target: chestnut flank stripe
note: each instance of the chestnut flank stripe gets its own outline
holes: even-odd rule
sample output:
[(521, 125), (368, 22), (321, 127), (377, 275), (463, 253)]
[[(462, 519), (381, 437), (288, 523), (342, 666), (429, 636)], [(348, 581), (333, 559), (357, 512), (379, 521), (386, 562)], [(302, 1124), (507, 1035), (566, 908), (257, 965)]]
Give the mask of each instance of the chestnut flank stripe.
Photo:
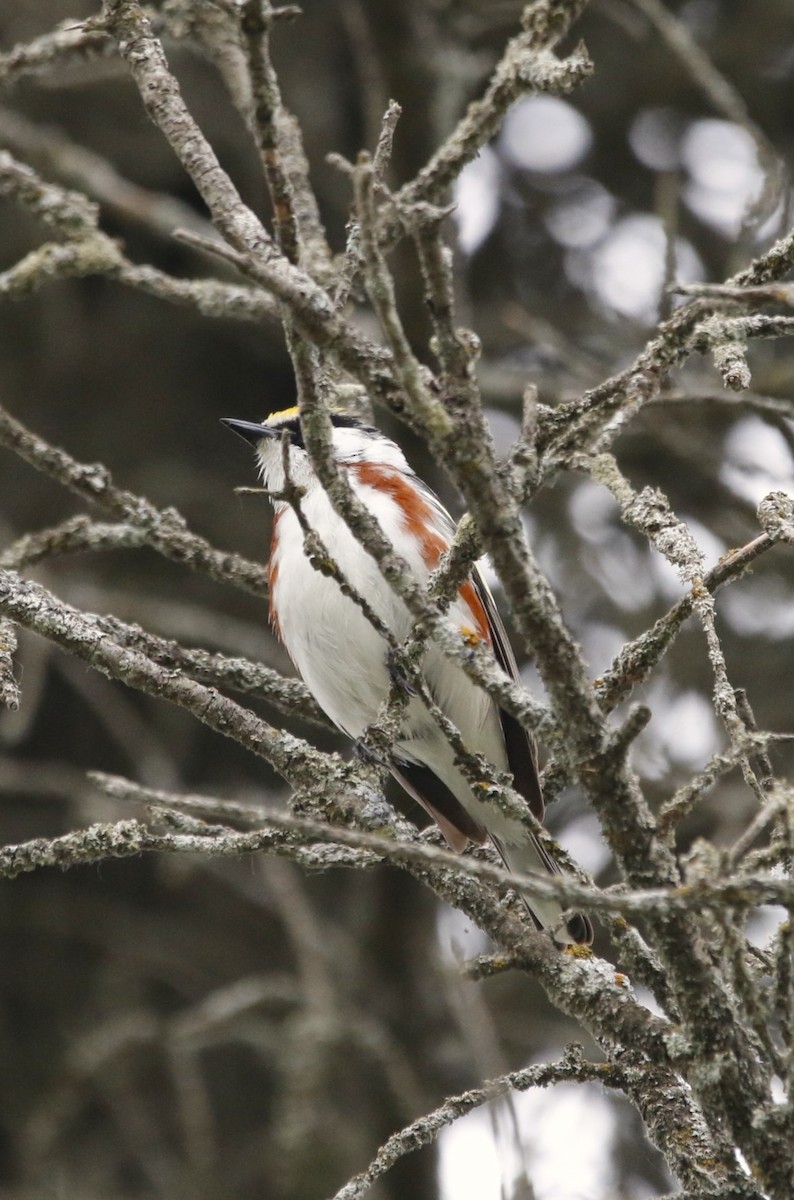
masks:
[(472, 624), (479, 637), (490, 646), (492, 642), (490, 626), (486, 612), (473, 583), (469, 580), (459, 588), (459, 596), (468, 607), (472, 615)]
[[(394, 469), (367, 462), (352, 463), (350, 468), (360, 483), (390, 497), (402, 514), (402, 519), (404, 530), (418, 540), (424, 564), (431, 570), (437, 565), (441, 556), (448, 548), (448, 542), (433, 526), (434, 513), (432, 506), (403, 473)], [(491, 644), (490, 628), (487, 615), (471, 581), (463, 584), (458, 593), (471, 614), (471, 623), (480, 638)]]

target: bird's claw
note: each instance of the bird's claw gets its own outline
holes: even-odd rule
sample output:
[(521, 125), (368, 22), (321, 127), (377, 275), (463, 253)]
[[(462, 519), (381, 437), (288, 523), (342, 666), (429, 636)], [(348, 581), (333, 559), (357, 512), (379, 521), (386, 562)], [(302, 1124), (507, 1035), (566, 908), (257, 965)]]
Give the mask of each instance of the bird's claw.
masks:
[(409, 677), (393, 651), (388, 650), (386, 664), (390, 680), (393, 686), (406, 696), (413, 697), (417, 695), (418, 691)]
[(388, 768), (389, 765), (381, 754), (370, 745), (368, 743), (364, 737), (357, 737), (353, 743), (353, 753), (358, 760), (369, 766), (375, 766), (381, 768)]

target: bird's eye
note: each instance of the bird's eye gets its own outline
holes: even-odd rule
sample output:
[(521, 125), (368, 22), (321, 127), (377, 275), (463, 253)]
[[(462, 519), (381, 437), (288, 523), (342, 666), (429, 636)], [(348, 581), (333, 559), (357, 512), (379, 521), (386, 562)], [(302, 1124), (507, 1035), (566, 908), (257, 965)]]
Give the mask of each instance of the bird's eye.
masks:
[(305, 447), (301, 426), (299, 418), (291, 418), (273, 426), (274, 433), (280, 442), (284, 430), (289, 434), (289, 440), (291, 445), (302, 449)]

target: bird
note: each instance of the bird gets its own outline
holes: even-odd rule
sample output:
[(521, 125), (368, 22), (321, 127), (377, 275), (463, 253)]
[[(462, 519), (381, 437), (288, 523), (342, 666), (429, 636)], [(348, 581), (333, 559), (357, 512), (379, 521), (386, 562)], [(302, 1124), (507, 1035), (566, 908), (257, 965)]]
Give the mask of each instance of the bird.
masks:
[[(269, 415), (260, 423), (224, 417), (223, 423), (255, 447), (260, 476), (275, 509), (268, 569), (271, 623), (310, 692), (333, 724), (359, 746), (390, 690), (395, 674), (384, 629), (400, 644), (409, 636), (415, 621), (372, 557), (334, 508), (306, 452), (299, 408), (289, 408)], [(545, 870), (556, 876), (561, 868), (526, 824), (478, 795), (458, 765), (448, 739), (416, 690), (408, 696), (389, 766), (402, 788), (431, 815), (453, 852), (492, 843), (510, 873)], [(355, 495), (376, 520), (413, 579), (424, 586), (453, 540), (456, 524), (430, 487), (412, 470), (399, 446), (375, 427), (344, 411), (330, 412), (334, 461)], [(539, 821), (544, 809), (533, 736), (429, 639), (421, 664), (421, 674), (433, 701), (458, 729), (466, 747), (512, 778), (513, 786)], [(447, 618), (468, 644), (484, 644), (511, 680), (519, 682), (518, 667), (503, 624), (480, 568), (475, 565), (447, 608)], [(563, 905), (555, 898), (520, 895), (537, 928), (548, 930), (558, 946), (591, 944), (594, 930), (585, 914), (564, 915)], [(305, 548), (305, 529), (310, 528), (334, 563), (334, 572), (321, 572), (311, 563)], [(372, 620), (356, 597), (363, 597), (377, 620)]]

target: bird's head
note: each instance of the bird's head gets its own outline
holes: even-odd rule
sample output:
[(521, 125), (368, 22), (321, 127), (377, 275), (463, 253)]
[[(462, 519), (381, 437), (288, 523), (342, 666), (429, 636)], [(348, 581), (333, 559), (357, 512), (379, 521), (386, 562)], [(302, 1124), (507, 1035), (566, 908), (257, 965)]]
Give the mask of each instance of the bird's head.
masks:
[[(297, 486), (306, 487), (316, 481), (315, 473), (306, 451), (300, 415), (297, 406), (268, 415), (261, 424), (235, 419), (223, 419), (223, 423), (254, 446), (265, 487), (274, 492), (284, 489), (284, 442), (287, 442), (288, 467), (290, 480)], [(375, 429), (349, 414), (337, 411), (330, 414), (334, 455), (340, 465), (368, 462), (405, 469), (405, 459), (396, 444)]]

